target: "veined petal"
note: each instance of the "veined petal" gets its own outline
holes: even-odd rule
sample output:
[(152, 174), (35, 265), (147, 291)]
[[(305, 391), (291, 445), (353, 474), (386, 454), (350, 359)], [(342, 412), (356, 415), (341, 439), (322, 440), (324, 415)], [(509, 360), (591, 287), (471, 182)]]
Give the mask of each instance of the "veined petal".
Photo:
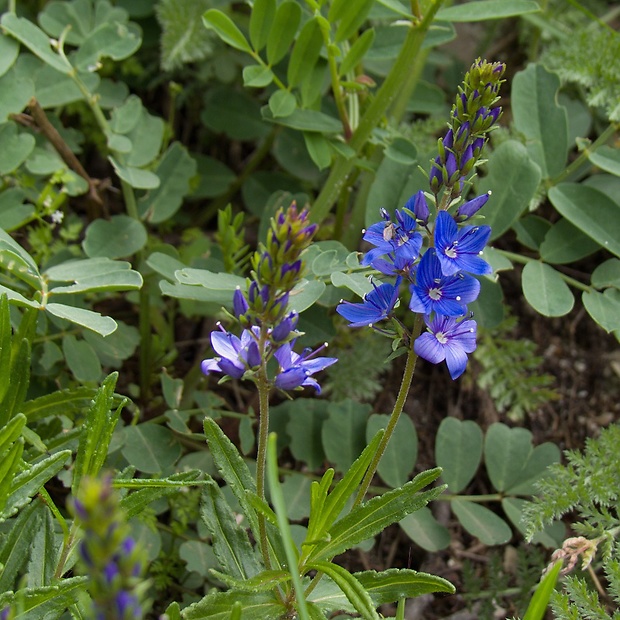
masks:
[(217, 331), (213, 331), (211, 335), (211, 341), (213, 349), (215, 350), (217, 354), (224, 358), (232, 359), (236, 359), (241, 348), (241, 341), (235, 336), (227, 332)]
[(414, 343), (414, 352), (420, 357), (432, 363), (436, 364), (442, 362), (445, 358), (445, 351), (443, 346), (438, 341), (433, 333), (425, 332), (416, 339)]
[(322, 357), (314, 358), (300, 362), (300, 366), (311, 374), (321, 371), (327, 367), (332, 365), (338, 361), (337, 358)]
[(201, 362), (201, 369), (204, 374), (207, 375), (212, 372), (222, 372), (222, 371), (219, 365), (219, 359), (206, 359)]
[(450, 375), (453, 380), (458, 378), (464, 371), (467, 365), (468, 357), (465, 351), (458, 346), (448, 344), (445, 348), (445, 357)]
[(343, 302), (336, 307), (336, 312), (338, 313), (350, 322), (349, 327), (358, 327), (367, 326), (377, 322), (385, 318), (382, 312), (378, 308), (360, 303)]
[(277, 375), (274, 382), (275, 386), (281, 389), (286, 390), (293, 389), (302, 385), (307, 377), (307, 372), (302, 368), (298, 366), (285, 370)]

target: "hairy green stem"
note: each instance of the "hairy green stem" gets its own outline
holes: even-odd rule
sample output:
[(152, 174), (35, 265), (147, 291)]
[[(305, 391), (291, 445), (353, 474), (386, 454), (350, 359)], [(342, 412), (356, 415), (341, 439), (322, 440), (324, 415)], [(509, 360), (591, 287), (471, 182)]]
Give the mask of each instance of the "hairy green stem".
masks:
[[(425, 36), (443, 0), (434, 0), (425, 16), (419, 23), (411, 24), (403, 45), (391, 70), (361, 119), (359, 125), (353, 135), (349, 144), (357, 154), (359, 153), (398, 95), (403, 85), (403, 76), (408, 74), (419, 61), (419, 52)], [(311, 209), (310, 215), (312, 220), (319, 223), (325, 218), (340, 194), (355, 163), (355, 157), (346, 158), (338, 155), (322, 190)]]
[[(269, 398), (270, 386), (267, 374), (266, 361), (263, 357), (260, 368), (256, 375), (256, 384), (259, 397), (259, 423), (256, 468), (256, 481), (257, 495), (261, 500), (265, 500), (265, 485), (266, 463), (269, 429)], [(264, 515), (259, 512), (258, 517), (260, 544), (261, 551), (266, 568), (271, 570), (271, 562), (266, 527), (266, 521)], [(263, 328), (260, 335), (259, 344), (259, 351), (265, 351), (267, 336), (267, 330)]]
[(415, 314), (415, 320), (410, 339), (409, 346), (405, 368), (402, 379), (400, 389), (384, 434), (377, 448), (377, 450), (363, 479), (354, 503), (353, 508), (357, 506), (362, 502), (367, 491), (371, 483), (380, 461), (393, 434), (405, 404), (413, 378), (416, 363), (418, 357), (414, 350), (414, 342), (422, 330), (423, 320), (421, 315)]

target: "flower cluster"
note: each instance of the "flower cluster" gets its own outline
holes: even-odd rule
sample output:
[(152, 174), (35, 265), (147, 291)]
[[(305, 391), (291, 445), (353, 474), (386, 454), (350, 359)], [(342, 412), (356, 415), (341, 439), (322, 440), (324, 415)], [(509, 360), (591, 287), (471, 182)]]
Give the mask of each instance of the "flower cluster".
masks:
[(399, 300), (402, 280), (409, 282), (409, 309), (423, 316), (428, 330), (416, 338), (413, 348), (416, 354), (433, 363), (446, 362), (452, 379), (458, 378), (465, 370), (469, 353), (476, 349), (476, 322), (468, 316), (467, 305), (477, 299), (481, 285), (476, 277), (491, 273), (491, 267), (481, 256), (491, 233), (490, 226), (465, 224), (489, 200), (489, 193), (477, 196), (454, 209), (463, 190), (465, 180), (478, 160), (490, 130), (501, 114), (501, 107), (492, 107), (496, 102), (505, 65), (478, 60), (467, 74), (452, 111), (450, 127), (445, 137), (439, 140), (439, 155), (432, 163), (430, 181), (436, 215), (433, 222), (426, 194), (419, 190), (393, 218), (385, 209), (381, 210), (382, 220), (365, 230), (363, 238), (374, 247), (364, 255), (360, 264), (370, 266), (385, 275), (396, 276), (395, 283), (374, 284), (362, 303), (342, 302), (336, 309), (353, 327), (372, 326), (380, 321), (390, 318)]
[(314, 387), (320, 394), (320, 385), (310, 376), (336, 362), (337, 358), (315, 357), (326, 345), (314, 351), (306, 350), (300, 355), (292, 350), (299, 333), (296, 329), (299, 317), (296, 312), (287, 312), (287, 308), (290, 292), (301, 280), (304, 270), (303, 252), (309, 245), (317, 229), (317, 225), (309, 223), (307, 210), (298, 211), (294, 202), (287, 210), (280, 210), (272, 221), (265, 245), (261, 245), (253, 256), (251, 279), (247, 292), (237, 289), (233, 296), (233, 314), (244, 328), (240, 337), (228, 332), (218, 323), (218, 330), (211, 333), (211, 344), (218, 357), (204, 360), (201, 365), (202, 371), (207, 375), (213, 372), (222, 373), (225, 377), (254, 379), (258, 371), (265, 370), (267, 361), (272, 358), (278, 361), (279, 368), (272, 382), (279, 389), (287, 390), (307, 386)]
[(74, 499), (71, 506), (73, 513), (83, 528), (84, 536), (80, 543), (79, 550), (82, 565), (89, 577), (88, 586), (94, 605), (94, 617), (98, 620), (129, 620), (143, 617), (139, 593), (144, 562), (144, 553), (129, 534), (129, 527), (120, 508), (117, 494), (112, 490), (110, 477), (100, 479), (85, 479), (81, 488), (82, 492), (79, 499)]

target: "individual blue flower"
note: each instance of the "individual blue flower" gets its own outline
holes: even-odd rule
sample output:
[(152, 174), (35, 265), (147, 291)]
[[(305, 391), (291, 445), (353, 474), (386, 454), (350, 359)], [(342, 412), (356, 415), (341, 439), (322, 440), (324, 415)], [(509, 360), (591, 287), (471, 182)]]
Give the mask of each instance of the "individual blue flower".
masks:
[(317, 381), (310, 376), (337, 362), (337, 358), (321, 357), (314, 357), (325, 345), (313, 352), (309, 349), (304, 350), (301, 356), (293, 351), (294, 340), (290, 343), (286, 343), (274, 352), (274, 356), (280, 364), (280, 372), (275, 376), (274, 385), (280, 389), (285, 390), (290, 390), (302, 386), (310, 386), (316, 389), (317, 394), (321, 394), (321, 388)]
[(477, 326), (475, 321), (471, 319), (459, 321), (453, 317), (436, 315), (431, 319), (424, 317), (429, 331), (420, 335), (414, 343), (414, 350), (417, 355), (430, 362), (437, 364), (445, 360), (452, 379), (457, 379), (465, 370), (468, 359), (467, 354), (473, 352), (476, 348), (476, 334)]
[(363, 303), (355, 303), (344, 301), (337, 306), (336, 311), (342, 316), (350, 322), (349, 327), (356, 327), (369, 326), (389, 317), (398, 299), (399, 292), (399, 288), (402, 278), (398, 277), (394, 284), (384, 283), (378, 286), (372, 283), (374, 289), (365, 295)]
[(453, 275), (460, 271), (481, 275), (492, 273), (491, 266), (480, 256), (491, 234), (491, 228), (487, 226), (465, 226), (459, 229), (453, 217), (447, 211), (440, 211), (437, 216), (434, 237), (436, 251), (444, 275)]
[(392, 222), (391, 218), (385, 209), (381, 210), (384, 221), (373, 224), (364, 233), (363, 239), (376, 247), (368, 251), (362, 259), (361, 264), (375, 266), (374, 262), (382, 256), (389, 255), (393, 263), (405, 259), (410, 260), (411, 255), (417, 258), (423, 241), (420, 233), (415, 230), (417, 225), (414, 217), (406, 211), (395, 210), (395, 222)]
[(247, 370), (259, 366), (261, 362), (261, 356), (256, 339), (259, 328), (252, 328), (252, 331), (244, 330), (240, 338), (226, 331), (218, 324), (221, 331), (214, 331), (211, 335), (211, 341), (213, 348), (220, 357), (204, 360), (201, 364), (202, 372), (207, 375), (211, 372), (220, 372), (234, 378), (240, 379)]
[(417, 270), (416, 283), (409, 286), (412, 295), (409, 306), (413, 312), (425, 314), (435, 313), (447, 316), (460, 316), (466, 313), (466, 304), (470, 303), (477, 298), (480, 290), (480, 282), (471, 275), (459, 273), (447, 276), (442, 273), (441, 264), (434, 249), (430, 248), (423, 256)]

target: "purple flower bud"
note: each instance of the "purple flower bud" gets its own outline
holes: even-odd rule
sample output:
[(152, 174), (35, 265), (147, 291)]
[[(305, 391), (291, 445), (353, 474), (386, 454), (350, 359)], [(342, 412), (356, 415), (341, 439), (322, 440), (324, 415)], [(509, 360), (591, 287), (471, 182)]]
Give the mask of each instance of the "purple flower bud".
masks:
[(453, 153), (448, 153), (445, 166), (447, 174), (447, 179), (444, 179), (445, 184), (449, 185), (455, 182), (458, 177), (460, 172), (458, 168), (456, 159)]
[(74, 498), (73, 501), (73, 506), (75, 514), (78, 518), (84, 521), (88, 519), (88, 513), (85, 508), (83, 504), (78, 499)]
[(443, 184), (443, 175), (442, 171), (443, 167), (438, 156), (435, 160), (431, 167), (430, 175), (429, 178), (431, 191), (436, 195)]
[(110, 561), (104, 568), (103, 573), (108, 585), (112, 585), (114, 581), (119, 575), (119, 569), (115, 561)]
[(443, 143), (444, 148), (448, 149), (452, 149), (453, 147), (453, 133), (452, 129), (449, 129), (446, 135), (443, 139), (442, 143)]
[(127, 618), (141, 618), (142, 615), (138, 600), (136, 596), (124, 590), (117, 593), (115, 601), (118, 613), (118, 617), (122, 619)]
[(455, 143), (456, 147), (460, 150), (466, 143), (469, 137), (469, 133), (470, 125), (469, 121), (467, 121), (461, 125), (457, 132)]
[(475, 159), (473, 155), (473, 150), (471, 145), (468, 145), (464, 153), (462, 154), (461, 159), (460, 171), (462, 177), (466, 176), (471, 170), (475, 162)]
[(423, 191), (420, 190), (410, 198), (405, 205), (405, 209), (407, 209), (413, 213), (416, 219), (426, 225), (430, 215), (428, 206)]
[(485, 139), (482, 137), (477, 137), (472, 143), (473, 156), (477, 160), (481, 153), (485, 143)]
[(8, 620), (11, 609), (7, 605), (0, 613), (0, 620)]
[(239, 287), (237, 287), (233, 295), (233, 312), (234, 316), (238, 319), (242, 316), (248, 311), (249, 307), (248, 302), (243, 293)]
[(135, 541), (130, 537), (128, 537), (122, 542), (121, 547), (121, 551), (126, 555), (130, 555), (133, 551), (135, 549), (136, 545)]
[(480, 210), (487, 202), (492, 192), (487, 192), (463, 204), (457, 209), (456, 216), (460, 221), (467, 220)]
[(83, 540), (79, 546), (79, 550), (80, 556), (85, 565), (89, 567), (93, 567), (93, 561), (89, 551), (84, 541)]
[(298, 322), (299, 316), (296, 312), (292, 312), (287, 316), (273, 329), (271, 336), (272, 341), (277, 343), (285, 341), (296, 327)]

